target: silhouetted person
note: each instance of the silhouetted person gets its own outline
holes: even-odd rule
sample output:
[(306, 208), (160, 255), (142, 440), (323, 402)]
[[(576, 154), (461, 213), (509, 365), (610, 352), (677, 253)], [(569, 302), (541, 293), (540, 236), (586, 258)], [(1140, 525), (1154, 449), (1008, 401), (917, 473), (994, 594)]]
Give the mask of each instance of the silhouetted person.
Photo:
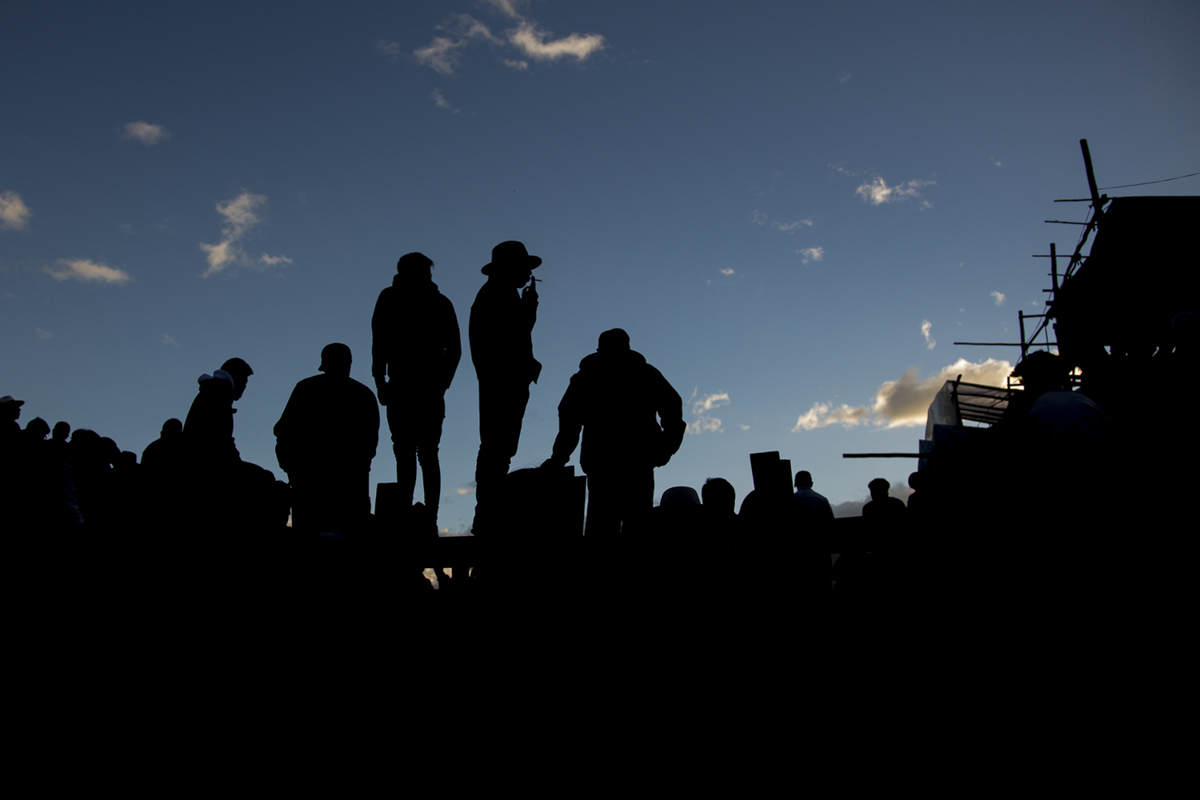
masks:
[(806, 470), (801, 470), (796, 473), (794, 481), (795, 491), (793, 497), (801, 525), (813, 525), (825, 523), (832, 523), (834, 516), (829, 501), (823, 496), (813, 490), (813, 479), (811, 473)]
[(7, 446), (19, 435), (21, 428), (17, 421), (20, 417), (21, 409), (25, 401), (17, 400), (10, 395), (0, 398), (0, 442)]
[(235, 409), (232, 404), (242, 397), (253, 371), (241, 358), (231, 358), (211, 375), (205, 374), (198, 379), (199, 391), (184, 421), (184, 436), (188, 462), (184, 477), (197, 509), (219, 501), (228, 525), (254, 530), (286, 522), (286, 503), (281, 500), (273, 474), (257, 465), (242, 461), (233, 437)]
[(488, 278), (472, 305), (469, 324), (471, 355), (479, 383), (480, 442), (476, 470), (476, 513), (473, 528), (478, 532), (496, 524), (503, 505), (503, 483), (512, 458), (517, 452), (524, 413), (529, 399), (529, 384), (537, 382), (542, 366), (533, 356), (532, 330), (536, 322), (538, 297), (532, 271), (542, 263), (539, 257), (529, 255), (523, 243), (508, 240), (493, 248), (491, 261), (480, 270)]
[(254, 373), (249, 365), (241, 358), (231, 358), (211, 375), (205, 374), (198, 379), (199, 391), (185, 419), (184, 430), (193, 458), (207, 466), (226, 464), (241, 461), (233, 438), (235, 409), (232, 404), (241, 398), (248, 384), (248, 378)]
[(280, 466), (288, 474), (292, 489), (293, 526), (309, 533), (352, 531), (364, 525), (370, 514), (370, 466), (376, 452), (380, 419), (376, 398), (370, 389), (350, 377), (352, 355), (348, 346), (334, 342), (322, 350), (319, 371), (325, 373), (302, 380), (296, 385), (274, 430), (277, 441), (276, 451)]
[(871, 500), (863, 506), (862, 513), (863, 518), (874, 520), (887, 525), (900, 525), (906, 517), (906, 508), (903, 502), (897, 498), (890, 496), (890, 484), (885, 478), (875, 478), (868, 485)]
[[(629, 336), (623, 329), (612, 329), (600, 335), (597, 352), (583, 359), (559, 405), (559, 430), (551, 457), (544, 466), (565, 466), (583, 435), (580, 464), (588, 479), (589, 498), (585, 536), (610, 536), (619, 532), (622, 526), (653, 508), (654, 468), (665, 465), (679, 449), (687, 426), (683, 419), (681, 398), (663, 376), (639, 353), (630, 349)], [(613, 388), (619, 386), (621, 398), (613, 400)]]
[(372, 319), (372, 371), (380, 404), (385, 405), (397, 466), (397, 479), (402, 499), (408, 507), (412, 505), (418, 462), (423, 476), (424, 505), (436, 526), (441, 490), (441, 477), (438, 453), (445, 414), (444, 396), (453, 379), (461, 357), (460, 331), (453, 306), (431, 279), (433, 262), (423, 254), (414, 252), (400, 257), (392, 285), (380, 292)]
[(169, 472), (179, 469), (183, 456), (182, 452), (184, 424), (178, 419), (172, 418), (165, 421), (161, 428), (159, 438), (147, 445), (142, 454), (141, 465), (150, 470)]

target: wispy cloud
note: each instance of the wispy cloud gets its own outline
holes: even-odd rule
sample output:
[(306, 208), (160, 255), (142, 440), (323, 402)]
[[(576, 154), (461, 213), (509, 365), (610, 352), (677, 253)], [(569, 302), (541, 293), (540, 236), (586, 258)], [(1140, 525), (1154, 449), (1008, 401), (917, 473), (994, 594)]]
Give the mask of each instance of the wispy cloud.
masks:
[(379, 40), (376, 45), (376, 49), (386, 58), (393, 61), (398, 60), (400, 53), (400, 43), (395, 41)]
[(455, 107), (447, 101), (439, 88), (435, 88), (432, 93), (431, 96), (437, 106), (452, 113), (461, 113), (461, 110)]
[(1001, 292), (992, 290), (990, 293), (994, 301), (996, 306), (1003, 306), (1006, 301), (1006, 295)]
[(523, 4), (507, 0), (488, 0), (486, 7), (517, 25), (498, 36), (483, 22), (467, 14), (455, 14), (437, 28), (446, 35), (435, 36), (430, 43), (414, 51), (413, 56), (416, 61), (444, 75), (453, 75), (458, 68), (464, 51), (472, 42), (483, 42), (495, 46), (507, 46), (515, 49), (522, 58), (502, 58), (502, 63), (515, 70), (526, 71), (529, 67), (529, 60), (551, 62), (566, 58), (582, 62), (606, 47), (607, 43), (602, 34), (572, 34), (557, 38), (521, 13)]
[(793, 232), (798, 229), (804, 227), (812, 227), (814, 224), (813, 219), (810, 218), (784, 223), (777, 221), (773, 221), (772, 226), (777, 230), (784, 232)]
[(508, 41), (532, 59), (551, 61), (566, 57), (575, 58), (580, 63), (606, 46), (604, 36), (597, 34), (588, 34), (584, 35), (573, 33), (560, 39), (550, 39), (551, 33), (540, 29), (536, 23), (524, 19), (515, 31), (508, 32)]
[(70, 279), (86, 282), (96, 282), (120, 285), (131, 281), (130, 276), (123, 270), (115, 268), (87, 259), (60, 259), (53, 265), (43, 266), (42, 271), (49, 275), (59, 282)]
[(216, 203), (216, 209), (226, 222), (222, 229), (222, 240), (216, 244), (200, 243), (200, 247), (206, 254), (208, 267), (200, 276), (205, 278), (223, 271), (232, 265), (238, 265), (261, 269), (294, 262), (286, 256), (271, 256), (264, 253), (256, 261), (248, 258), (241, 246), (241, 241), (249, 231), (262, 223), (257, 211), (268, 202), (266, 197), (243, 190), (237, 197)]
[(992, 164), (996, 167), (998, 168), (1002, 167), (1002, 163), (1000, 161), (993, 157), (990, 158)]
[(54, 338), (54, 334), (39, 327), (35, 327), (35, 333), (38, 339), (50, 339)]
[(696, 418), (688, 427), (688, 433), (699, 434), (705, 432), (720, 432), (722, 428), (722, 419), (712, 416), (711, 412), (722, 406), (730, 404), (729, 394), (725, 392), (710, 394), (697, 399), (698, 386), (689, 401), (693, 403), (693, 414)]
[(469, 43), (465, 38), (455, 41), (446, 37), (438, 36), (429, 44), (414, 51), (413, 56), (416, 61), (427, 66), (444, 75), (452, 75), (458, 64), (461, 55), (459, 51)]
[(18, 193), (14, 191), (0, 192), (0, 230), (27, 230), (32, 214)]
[(811, 261), (822, 261), (824, 257), (824, 251), (822, 246), (805, 248), (796, 251), (801, 257), (801, 264), (807, 264)]
[(161, 339), (163, 346), (173, 346), (177, 348), (179, 347), (178, 343), (174, 338), (169, 335), (164, 333)]
[(960, 359), (927, 378), (921, 378), (915, 367), (909, 367), (898, 380), (884, 382), (875, 393), (870, 405), (851, 406), (847, 404), (834, 407), (829, 403), (816, 403), (806, 412), (800, 415), (791, 432), (812, 430), (837, 424), (847, 428), (869, 423), (875, 426), (891, 428), (925, 425), (928, 408), (936, 394), (948, 380), (955, 380), (960, 374), (964, 382), (1003, 387), (1013, 367), (1008, 361), (991, 359), (977, 363)]
[(469, 482), (469, 483), (456, 489), (456, 494), (462, 496), (469, 495), (475, 493), (476, 486), (474, 482)]
[(719, 270), (720, 274), (727, 277), (734, 275), (737, 272), (732, 268), (727, 268), (723, 268)]
[(838, 75), (835, 81), (840, 84), (848, 82), (852, 77), (850, 72), (842, 70)]
[(148, 123), (144, 121), (128, 122), (123, 129), (122, 138), (135, 140), (146, 146), (151, 146), (171, 138), (171, 134), (167, 128), (161, 125)]
[[(865, 200), (869, 205), (878, 206), (884, 204), (920, 198), (920, 189), (926, 186), (936, 185), (936, 181), (911, 180), (894, 186), (889, 186), (881, 176), (876, 176), (871, 180), (863, 183), (854, 192)], [(930, 207), (932, 204), (925, 200), (921, 207)]]
[(752, 213), (752, 223), (761, 226), (766, 225), (769, 220), (768, 215), (756, 209)]
[(853, 407), (846, 404), (834, 407), (830, 404), (817, 402), (810, 409), (799, 417), (792, 431), (813, 430), (835, 424), (840, 424), (846, 428), (854, 427), (867, 421), (870, 412), (868, 408), (864, 406)]
[(926, 343), (927, 349), (931, 350), (936, 347), (936, 342), (931, 334), (932, 324), (929, 320), (924, 320), (921, 324), (920, 329)]

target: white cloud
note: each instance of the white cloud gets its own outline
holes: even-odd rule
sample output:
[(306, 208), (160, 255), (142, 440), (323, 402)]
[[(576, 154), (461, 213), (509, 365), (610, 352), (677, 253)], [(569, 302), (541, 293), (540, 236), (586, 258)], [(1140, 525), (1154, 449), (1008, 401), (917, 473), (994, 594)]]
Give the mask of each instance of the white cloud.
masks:
[(553, 61), (563, 57), (572, 57), (581, 62), (607, 46), (604, 37), (598, 34), (581, 35), (573, 33), (568, 36), (555, 40), (546, 41), (549, 33), (540, 29), (536, 23), (523, 19), (516, 29), (507, 33), (509, 42), (533, 59)]
[[(722, 419), (711, 416), (711, 412), (720, 407), (731, 403), (728, 393), (723, 392), (707, 395), (693, 402), (693, 413), (698, 418), (688, 426), (688, 433), (698, 434), (705, 432), (720, 432), (722, 428)], [(698, 388), (693, 392), (692, 399), (696, 398)]]
[(170, 133), (163, 125), (152, 124), (142, 121), (129, 122), (124, 126), (122, 139), (134, 139), (147, 147), (172, 138)]
[(53, 339), (53, 333), (40, 328), (35, 326), (35, 333), (39, 339)]
[(766, 214), (756, 210), (752, 211), (752, 222), (757, 225), (762, 226), (768, 222), (769, 218)]
[(722, 268), (719, 272), (723, 275), (728, 277), (736, 274), (734, 269), (730, 268)]
[(741, 424), (739, 423), (737, 427), (742, 430), (745, 431), (750, 429), (750, 425), (746, 424)]
[(437, 106), (452, 113), (461, 113), (460, 109), (455, 107), (447, 101), (439, 88), (435, 88), (432, 93), (431, 96)]
[(843, 70), (838, 74), (836, 81), (839, 83), (844, 83), (848, 82), (851, 78), (851, 73)]
[(161, 340), (164, 346), (170, 346), (179, 347), (178, 343), (174, 338), (169, 335), (164, 333)]
[(997, 291), (991, 291), (990, 294), (994, 300), (996, 306), (1003, 306), (1006, 301), (1006, 296), (1004, 293)]
[(811, 430), (835, 424), (840, 424), (846, 428), (854, 427), (867, 421), (870, 412), (868, 408), (864, 406), (853, 407), (843, 404), (835, 408), (830, 404), (817, 402), (810, 409), (799, 417), (792, 431)]
[(994, 386), (1004, 386), (1013, 366), (1008, 361), (991, 359), (977, 363), (960, 359), (929, 378), (921, 379), (915, 367), (908, 368), (898, 380), (884, 382), (876, 392), (870, 407), (843, 404), (835, 408), (829, 403), (817, 402), (806, 412), (799, 417), (792, 431), (812, 430), (836, 424), (848, 428), (867, 423), (888, 428), (920, 426), (925, 424), (928, 408), (936, 394), (947, 380), (954, 380), (961, 374), (963, 382)]
[[(857, 188), (855, 192), (871, 205), (877, 206), (888, 203), (911, 199), (920, 198), (919, 188), (930, 185), (936, 185), (935, 181), (912, 180), (893, 186), (888, 186), (882, 177), (877, 176), (872, 180), (864, 183)], [(922, 207), (931, 207), (931, 203), (924, 201)]]
[(28, 229), (31, 212), (18, 193), (11, 191), (0, 192), (0, 230), (23, 230)]
[(824, 253), (823, 247), (815, 247), (805, 248), (796, 251), (801, 257), (802, 264), (807, 264), (811, 261), (823, 261)]
[(998, 160), (993, 157), (991, 157), (991, 161), (994, 166), (998, 168), (1002, 167), (1002, 163)]
[(125, 271), (86, 259), (60, 259), (52, 266), (46, 265), (41, 269), (59, 282), (69, 279), (73, 279), (85, 282), (96, 282), (116, 284), (120, 285), (130, 281), (130, 276)]
[(530, 63), (524, 60), (503, 59), (503, 63), (511, 68), (521, 71), (527, 71)]
[(936, 394), (947, 380), (955, 380), (960, 374), (964, 382), (1003, 387), (1013, 367), (1008, 361), (991, 359), (978, 363), (971, 362), (961, 358), (953, 364), (944, 367), (936, 374), (926, 379), (920, 378), (915, 367), (908, 368), (899, 380), (885, 382), (876, 393), (873, 406), (877, 424), (891, 428), (925, 425), (928, 407)]
[(222, 229), (222, 240), (216, 244), (199, 244), (200, 248), (206, 253), (208, 268), (201, 274), (202, 279), (221, 272), (232, 265), (260, 268), (294, 263), (287, 256), (270, 256), (264, 253), (258, 260), (251, 261), (241, 248), (240, 242), (249, 231), (261, 223), (257, 212), (267, 201), (266, 197), (243, 190), (237, 197), (216, 203), (216, 210), (227, 222)]
[(379, 40), (376, 45), (377, 50), (387, 59), (394, 61), (399, 58), (400, 50), (400, 46), (399, 42), (393, 41)]
[(785, 232), (793, 232), (801, 227), (811, 227), (815, 224), (812, 219), (803, 219), (787, 223), (783, 223), (776, 221), (772, 221), (772, 226), (777, 230)]
[(456, 42), (446, 37), (438, 36), (429, 44), (414, 51), (413, 55), (417, 62), (425, 65), (444, 75), (452, 75), (459, 62), (460, 55), (458, 51), (468, 43), (466, 39), (462, 39)]
[(931, 335), (932, 323), (928, 320), (924, 320), (920, 325), (921, 332), (926, 342), (927, 349), (931, 350), (936, 347), (936, 342)]

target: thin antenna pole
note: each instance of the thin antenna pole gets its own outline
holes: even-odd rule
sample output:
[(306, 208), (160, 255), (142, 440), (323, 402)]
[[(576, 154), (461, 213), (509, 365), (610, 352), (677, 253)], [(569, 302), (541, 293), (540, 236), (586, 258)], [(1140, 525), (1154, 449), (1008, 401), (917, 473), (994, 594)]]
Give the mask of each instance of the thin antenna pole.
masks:
[(1093, 204), (1096, 214), (1101, 213), (1101, 199), (1094, 174), (1093, 165), (1087, 140), (1081, 138), (1080, 143), (1085, 164), (1088, 182)]

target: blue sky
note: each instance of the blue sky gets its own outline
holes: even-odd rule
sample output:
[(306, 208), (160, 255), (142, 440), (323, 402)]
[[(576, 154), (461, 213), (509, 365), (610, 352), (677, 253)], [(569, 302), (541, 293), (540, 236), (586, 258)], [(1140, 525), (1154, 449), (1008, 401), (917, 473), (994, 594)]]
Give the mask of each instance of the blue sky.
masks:
[[(658, 490), (727, 476), (742, 496), (751, 488), (748, 453), (777, 449), (835, 502), (863, 499), (872, 477), (903, 482), (914, 462), (842, 460), (842, 452), (915, 451), (930, 393), (944, 376), (998, 380), (1013, 348), (954, 347), (952, 341), (1016, 341), (1017, 311), (1039, 312), (1049, 243), (1071, 250), (1078, 231), (1043, 219), (1085, 219), (1086, 207), (1051, 202), (1088, 193), (1077, 140), (1089, 138), (1101, 187), (1197, 172), (1200, 156), (1200, 7), (1193, 3), (1066, 3), (514, 2), (441, 0), (421, 3), (4, 3), (0, 20), (0, 392), (26, 400), (23, 416), (91, 428), (140, 453), (167, 417), (184, 417), (200, 376), (237, 354), (256, 370), (235, 420), (242, 457), (278, 472), (271, 430), (296, 382), (315, 373), (321, 347), (338, 340), (353, 348), (355, 377), (370, 385), (370, 314), (401, 253), (421, 250), (436, 262), (434, 278), (465, 324), (493, 245), (516, 238), (544, 260), (534, 352), (546, 366), (532, 393), (516, 466), (538, 464), (549, 455), (567, 382), (602, 330), (619, 326), (680, 392), (692, 430), (672, 464), (656, 472)], [(453, 531), (470, 526), (478, 409), (475, 378), (467, 355), (447, 399), (441, 524)], [(1109, 194), (1197, 194), (1200, 177)], [(385, 423), (372, 483), (395, 477)]]

